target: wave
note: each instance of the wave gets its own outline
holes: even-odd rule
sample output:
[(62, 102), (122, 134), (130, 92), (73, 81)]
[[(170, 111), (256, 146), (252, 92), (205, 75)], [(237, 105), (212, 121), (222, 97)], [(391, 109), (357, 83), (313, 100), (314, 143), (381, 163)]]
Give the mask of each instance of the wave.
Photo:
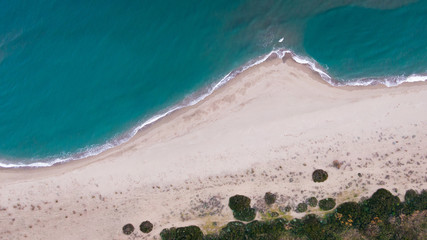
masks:
[(49, 167), (53, 165), (70, 161), (82, 159), (97, 155), (110, 149), (118, 146), (128, 141), (138, 133), (138, 131), (154, 123), (160, 119), (180, 109), (192, 106), (203, 100), (210, 95), (216, 90), (241, 73), (272, 58), (284, 58), (287, 54), (297, 63), (308, 66), (312, 70), (319, 74), (321, 78), (331, 85), (339, 87), (342, 86), (368, 86), (380, 84), (390, 87), (396, 86), (406, 82), (418, 82), (427, 81), (427, 75), (418, 75), (402, 76), (379, 78), (371, 78), (357, 79), (350, 81), (339, 81), (333, 78), (313, 59), (295, 54), (293, 51), (283, 48), (274, 50), (267, 54), (251, 60), (249, 62), (225, 75), (220, 81), (200, 91), (191, 94), (178, 104), (171, 107), (157, 114), (145, 121), (126, 133), (113, 138), (109, 141), (101, 145), (96, 145), (90, 146), (81, 150), (76, 153), (67, 155), (60, 157), (56, 157), (45, 159), (33, 159), (34, 163), (9, 163), (5, 161), (0, 162), (0, 168), (42, 167)]

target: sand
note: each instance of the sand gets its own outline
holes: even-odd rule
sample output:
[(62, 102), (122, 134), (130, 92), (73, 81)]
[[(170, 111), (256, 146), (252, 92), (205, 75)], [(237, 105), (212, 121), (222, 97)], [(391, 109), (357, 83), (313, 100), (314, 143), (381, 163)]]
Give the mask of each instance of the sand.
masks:
[[(213, 231), (234, 218), (227, 205), (229, 197), (237, 193), (252, 197), (252, 203), (259, 211), (257, 218), (262, 219), (268, 211), (278, 211), (289, 205), (294, 209), (297, 204), (312, 196), (320, 198), (335, 197), (338, 203), (370, 196), (377, 188), (386, 188), (402, 198), (407, 189), (426, 190), (427, 182), (427, 83), (411, 83), (389, 88), (383, 86), (361, 87), (331, 87), (307, 67), (296, 63), (291, 59), (284, 60), (276, 58), (263, 63), (244, 72), (198, 104), (175, 112), (141, 131), (128, 142), (94, 157), (45, 168), (31, 169), (0, 169), (0, 239), (156, 239), (163, 228), (197, 224), (206, 232)], [(329, 179), (322, 183), (313, 183), (311, 173), (318, 168), (328, 171)], [(268, 191), (278, 194), (278, 202), (269, 208), (262, 202), (263, 194)], [(147, 219), (155, 225), (151, 234), (143, 234), (138, 229), (139, 224)], [(123, 235), (121, 227), (130, 222), (137, 228), (131, 236)], [(335, 159), (341, 164), (339, 169), (332, 164)], [(309, 208), (309, 212), (322, 213), (316, 208)], [(302, 216), (292, 211), (283, 215)]]

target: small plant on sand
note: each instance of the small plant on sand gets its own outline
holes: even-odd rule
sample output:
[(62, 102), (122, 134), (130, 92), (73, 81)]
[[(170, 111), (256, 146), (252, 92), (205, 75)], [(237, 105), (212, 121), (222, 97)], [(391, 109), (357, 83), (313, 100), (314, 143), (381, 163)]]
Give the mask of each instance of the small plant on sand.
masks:
[(307, 204), (305, 203), (300, 203), (297, 205), (296, 212), (301, 213), (307, 211)]
[(266, 204), (269, 205), (274, 204), (277, 198), (277, 196), (276, 195), (270, 192), (266, 192), (268, 193), (265, 193), (264, 198)]
[(321, 169), (318, 169), (314, 171), (312, 175), (312, 178), (314, 182), (323, 182), (327, 180), (328, 176), (327, 172)]
[(148, 221), (145, 221), (140, 224), (140, 228), (141, 232), (146, 233), (147, 233), (151, 232), (153, 228), (153, 224), (152, 223)]
[(311, 207), (316, 207), (318, 202), (317, 198), (313, 197), (311, 197), (307, 199), (307, 204)]
[(251, 202), (250, 198), (247, 197), (242, 195), (235, 195), (231, 197), (230, 197), (228, 206), (234, 211), (240, 211), (245, 209), (250, 208), (250, 202)]
[(134, 227), (133, 225), (129, 223), (129, 224), (124, 225), (122, 229), (124, 234), (129, 235), (134, 231)]
[(326, 198), (328, 199), (323, 199), (319, 201), (319, 207), (320, 209), (325, 211), (330, 210), (334, 208), (336, 204), (335, 200), (332, 198)]

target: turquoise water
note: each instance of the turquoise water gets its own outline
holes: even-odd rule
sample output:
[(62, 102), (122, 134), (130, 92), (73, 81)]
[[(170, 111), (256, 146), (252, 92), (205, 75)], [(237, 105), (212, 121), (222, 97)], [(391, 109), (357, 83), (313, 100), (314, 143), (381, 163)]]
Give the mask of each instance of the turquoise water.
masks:
[(46, 1), (0, 0), (0, 158), (3, 166), (14, 166), (42, 162), (49, 163), (94, 154), (125, 141), (134, 134), (133, 130), (155, 115), (166, 111), (172, 106), (186, 103), (199, 94), (205, 93), (228, 73), (258, 57), (278, 49), (288, 49), (309, 60), (315, 60), (334, 78), (344, 83), (366, 78), (383, 78), (427, 73), (427, 31), (426, 27), (427, 1), (310, 1), (260, 1), (250, 0), (228, 1), (89, 1)]

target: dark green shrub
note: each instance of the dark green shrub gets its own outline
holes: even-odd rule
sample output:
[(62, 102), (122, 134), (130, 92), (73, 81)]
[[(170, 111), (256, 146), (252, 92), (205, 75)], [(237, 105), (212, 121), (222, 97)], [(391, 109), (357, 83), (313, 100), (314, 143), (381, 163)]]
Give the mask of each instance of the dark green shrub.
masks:
[(312, 207), (316, 207), (318, 202), (317, 198), (313, 197), (311, 197), (307, 199), (307, 204)]
[(314, 171), (312, 175), (312, 178), (314, 182), (323, 182), (327, 180), (328, 176), (327, 172), (321, 169), (318, 169)]
[(222, 238), (215, 234), (207, 234), (209, 235), (205, 235), (203, 238), (203, 240), (224, 240), (222, 239), (226, 240), (223, 238)]
[(302, 222), (302, 226), (301, 226), (303, 234), (304, 235), (308, 237), (308, 239), (320, 239), (318, 240), (334, 239), (333, 237), (321, 223), (319, 218), (314, 214), (308, 214), (303, 218)]
[(227, 227), (222, 228), (219, 235), (220, 237), (220, 239), (227, 239), (244, 240), (245, 238), (245, 224), (241, 222), (237, 221), (232, 221), (234, 222), (230, 222), (225, 226)]
[(289, 222), (286, 219), (282, 218), (279, 218), (272, 220), (270, 223), (271, 228), (273, 232), (282, 233), (286, 231), (285, 225)]
[(247, 197), (242, 195), (236, 195), (229, 198), (229, 207), (234, 211), (242, 211), (242, 210), (250, 208), (250, 202), (251, 202), (250, 198)]
[(163, 229), (160, 233), (161, 239), (164, 240), (176, 240), (177, 238), (176, 232), (176, 228), (173, 227), (169, 229)]
[(407, 190), (405, 194), (405, 202), (408, 203), (412, 202), (418, 197), (418, 193), (415, 190), (411, 189), (409, 190)]
[(151, 232), (153, 228), (153, 224), (152, 223), (148, 221), (145, 221), (140, 224), (140, 228), (141, 232), (146, 233), (147, 233)]
[(203, 240), (203, 234), (199, 227), (195, 226), (188, 226), (186, 227), (181, 227), (176, 229), (176, 239), (179, 240)]
[(296, 212), (301, 213), (306, 211), (307, 209), (307, 204), (305, 203), (300, 203), (297, 205)]
[(268, 193), (265, 193), (264, 199), (266, 204), (269, 205), (273, 204), (274, 203), (275, 203), (277, 196), (274, 194), (270, 192), (266, 192)]
[(404, 209), (401, 211), (405, 214), (411, 214), (415, 211), (419, 211), (426, 210), (427, 208), (427, 194), (425, 190), (424, 190), (419, 194), (414, 190), (408, 190), (405, 195), (405, 200)]
[(335, 231), (340, 231), (344, 229), (353, 227), (358, 228), (360, 224), (361, 212), (359, 204), (355, 202), (347, 202), (340, 204), (333, 213), (329, 214), (326, 219), (328, 224), (329, 228)]
[(242, 221), (251, 221), (255, 219), (256, 215), (256, 210), (253, 208), (247, 208), (240, 211), (233, 211), (233, 215), (235, 219)]
[(245, 229), (246, 229), (246, 233), (249, 237), (253, 237), (266, 233), (268, 230), (268, 226), (266, 223), (266, 222), (256, 220), (246, 224)]
[(134, 231), (134, 227), (133, 225), (129, 223), (129, 224), (124, 225), (122, 229), (124, 234), (129, 235)]
[(336, 204), (335, 200), (332, 198), (326, 198), (328, 199), (323, 199), (319, 201), (319, 207), (320, 209), (325, 211), (330, 210), (334, 208)]
[(365, 223), (367, 223), (366, 220), (371, 220), (375, 217), (377, 217), (383, 221), (387, 220), (391, 216), (399, 216), (401, 208), (400, 200), (397, 196), (393, 196), (388, 190), (384, 189), (378, 189), (370, 198), (364, 201), (361, 205), (362, 212), (365, 217), (371, 217), (371, 219), (365, 219)]
[(301, 219), (295, 218), (291, 220), (288, 225), (289, 228), (291, 233), (298, 236), (302, 236), (304, 234), (303, 223)]

